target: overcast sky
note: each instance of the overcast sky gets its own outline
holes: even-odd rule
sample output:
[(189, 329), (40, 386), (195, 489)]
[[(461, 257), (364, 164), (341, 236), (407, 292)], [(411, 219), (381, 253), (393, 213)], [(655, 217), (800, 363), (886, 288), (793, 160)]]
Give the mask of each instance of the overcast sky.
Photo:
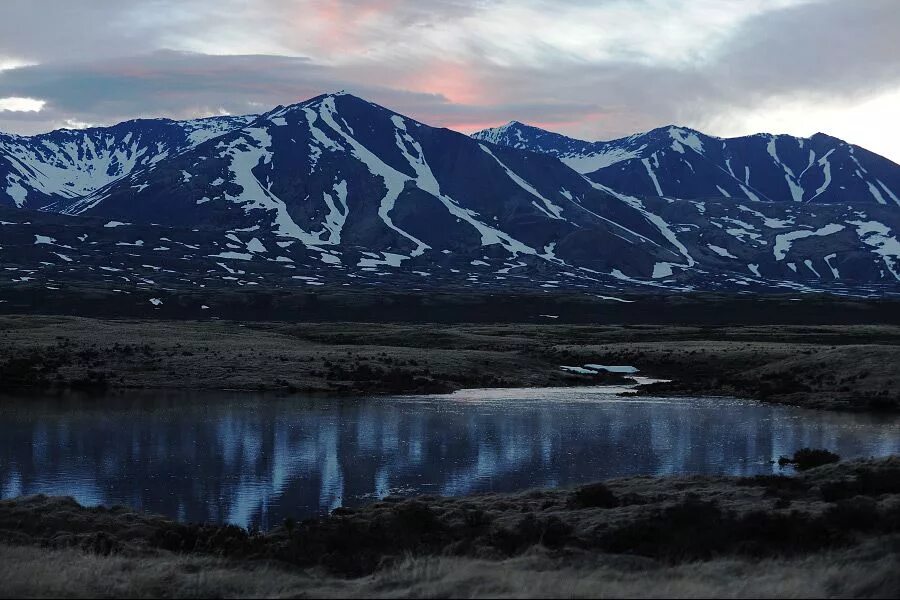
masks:
[(448, 0), (444, 2), (385, 0), (144, 0), (135, 3), (96, 0), (2, 0), (0, 7), (0, 130), (24, 134), (153, 116), (181, 118), (205, 115), (254, 113), (342, 88), (425, 122), (468, 132), (516, 119), (584, 139), (607, 139), (674, 123), (726, 137), (762, 131), (803, 135), (823, 131), (900, 161), (900, 0)]

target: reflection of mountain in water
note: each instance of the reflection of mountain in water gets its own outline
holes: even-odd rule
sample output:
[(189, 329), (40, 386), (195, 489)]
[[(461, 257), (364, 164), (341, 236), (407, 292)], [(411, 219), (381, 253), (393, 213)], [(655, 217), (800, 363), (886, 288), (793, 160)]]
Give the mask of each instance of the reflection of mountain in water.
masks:
[(632, 474), (703, 473), (747, 474), (771, 471), (770, 459), (804, 446), (827, 447), (847, 456), (881, 455), (900, 451), (897, 423), (879, 425), (863, 417), (725, 401), (597, 402), (584, 399), (611, 400), (592, 391), (546, 391), (546, 400), (491, 402), (447, 399), (292, 400), (238, 396), (228, 398), (175, 396), (56, 405), (50, 402), (6, 402), (0, 412), (0, 491), (4, 497), (35, 493), (71, 495), (84, 504), (125, 504), (191, 521), (210, 520), (268, 527), (288, 516), (304, 517), (400, 491), (449, 495), (563, 485)]

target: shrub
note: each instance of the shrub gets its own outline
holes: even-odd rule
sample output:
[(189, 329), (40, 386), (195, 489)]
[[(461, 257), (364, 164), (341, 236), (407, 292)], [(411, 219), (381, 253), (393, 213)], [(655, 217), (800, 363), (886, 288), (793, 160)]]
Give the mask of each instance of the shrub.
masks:
[(569, 498), (569, 505), (574, 507), (583, 508), (612, 508), (620, 505), (619, 499), (615, 496), (613, 492), (602, 483), (596, 483), (581, 487), (574, 491)]
[(415, 535), (419, 534), (432, 533), (440, 530), (444, 527), (435, 513), (424, 503), (417, 501), (411, 501), (402, 504), (397, 507), (395, 514), (395, 522), (399, 530), (403, 532), (408, 532)]
[(296, 525), (296, 521), (290, 517), (285, 517), (283, 524), (284, 528), (288, 534), (288, 536), (292, 534)]
[(769, 497), (786, 498), (792, 498), (799, 497), (810, 488), (810, 484), (800, 479), (779, 474), (777, 475), (758, 475), (750, 477), (741, 477), (735, 482), (740, 486), (756, 486), (765, 488), (765, 496)]
[(549, 548), (558, 548), (562, 547), (572, 540), (572, 527), (555, 516), (543, 517), (537, 517), (532, 512), (518, 520), (512, 528), (500, 527), (493, 530), (489, 537), (489, 543), (495, 548), (506, 555), (513, 555), (536, 545), (542, 545)]
[(828, 464), (835, 463), (840, 461), (840, 456), (825, 449), (818, 449), (804, 448), (799, 450), (791, 457), (781, 456), (778, 461), (779, 466), (792, 465), (798, 470), (803, 471)]
[(880, 516), (877, 504), (872, 498), (858, 496), (853, 498), (840, 501), (826, 511), (824, 518), (830, 524), (840, 529), (859, 530), (865, 531), (874, 529), (880, 524)]
[(900, 468), (894, 467), (872, 471), (863, 471), (854, 479), (822, 483), (820, 490), (823, 499), (828, 502), (834, 502), (860, 495), (865, 496), (878, 496), (884, 494), (895, 494), (900, 493)]
[(604, 533), (598, 544), (607, 552), (626, 553), (677, 561), (690, 560), (707, 560), (717, 555), (734, 554), (762, 557), (777, 554), (790, 555), (845, 544), (850, 539), (845, 528), (847, 512), (827, 518), (819, 518), (793, 511), (789, 513), (754, 511), (742, 515), (721, 509), (716, 503), (689, 497), (683, 501), (647, 517)]

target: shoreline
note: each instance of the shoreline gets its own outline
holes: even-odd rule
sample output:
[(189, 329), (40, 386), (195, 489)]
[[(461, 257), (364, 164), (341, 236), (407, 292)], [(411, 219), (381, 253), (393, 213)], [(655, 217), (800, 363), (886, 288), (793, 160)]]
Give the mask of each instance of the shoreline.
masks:
[(900, 413), (900, 327), (884, 325), (856, 325), (764, 327), (538, 325), (516, 324), (470, 325), (341, 323), (209, 322), (97, 319), (80, 317), (0, 316), (0, 384), (5, 390), (44, 393), (71, 390), (88, 392), (168, 389), (261, 392), (339, 396), (449, 393), (467, 388), (529, 388), (616, 384), (628, 382), (629, 373), (577, 373), (562, 368), (594, 364), (635, 366), (639, 375), (671, 380), (642, 386), (636, 395), (724, 395), (818, 409), (879, 413)]
[[(189, 524), (124, 508), (84, 508), (71, 499), (36, 496), (0, 501), (0, 555), (30, 556), (29, 568), (75, 551), (91, 562), (138, 561), (179, 572), (185, 564), (193, 564), (195, 573), (211, 572), (220, 578), (265, 568), (274, 576), (290, 579), (294, 594), (319, 589), (378, 591), (367, 586), (403, 571), (409, 576), (394, 582), (393, 593), (417, 596), (446, 575), (437, 564), (478, 571), (480, 584), (497, 583), (498, 569), (540, 570), (550, 576), (576, 569), (607, 571), (624, 584), (668, 577), (675, 570), (688, 569), (699, 586), (699, 572), (728, 563), (726, 583), (744, 585), (744, 595), (754, 595), (753, 578), (765, 579), (766, 573), (755, 564), (766, 559), (774, 565), (790, 565), (814, 586), (818, 563), (851, 567), (856, 579), (845, 581), (847, 595), (889, 595), (897, 580), (895, 570), (876, 570), (877, 582), (862, 576), (883, 561), (893, 566), (900, 557), (900, 456), (849, 461), (814, 468), (791, 476), (728, 477), (724, 476), (629, 477), (567, 489), (533, 490), (510, 494), (482, 494), (453, 498), (422, 496), (413, 498), (387, 497), (359, 509), (339, 508), (327, 517), (296, 522), (289, 519), (267, 533), (250, 532), (233, 526)], [(32, 580), (28, 591), (37, 594), (53, 582)], [(123, 573), (126, 585), (139, 585), (139, 574)], [(510, 595), (527, 592), (503, 578)], [(744, 565), (739, 571), (751, 580), (735, 581), (735, 565)], [(250, 582), (243, 584), (244, 595), (253, 595)], [(414, 577), (409, 577), (410, 561), (418, 566)], [(90, 585), (92, 577), (85, 577), (78, 585)]]

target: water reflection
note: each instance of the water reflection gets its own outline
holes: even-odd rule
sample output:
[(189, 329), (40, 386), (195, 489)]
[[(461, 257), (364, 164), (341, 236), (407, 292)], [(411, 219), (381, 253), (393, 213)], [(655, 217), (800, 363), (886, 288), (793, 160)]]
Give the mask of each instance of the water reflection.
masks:
[(472, 391), (447, 396), (340, 400), (315, 398), (289, 399), (247, 395), (132, 394), (99, 400), (3, 399), (0, 403), (0, 492), (3, 498), (35, 493), (71, 495), (84, 504), (124, 504), (190, 521), (222, 521), (268, 528), (287, 516), (302, 517), (324, 513), (340, 505), (354, 506), (391, 493), (430, 493), (450, 495), (563, 485), (632, 474), (704, 473), (753, 474), (778, 470), (769, 461), (804, 446), (827, 447), (846, 457), (877, 456), (900, 452), (900, 425), (896, 420), (768, 406), (726, 399), (622, 399), (596, 388), (584, 389)]

